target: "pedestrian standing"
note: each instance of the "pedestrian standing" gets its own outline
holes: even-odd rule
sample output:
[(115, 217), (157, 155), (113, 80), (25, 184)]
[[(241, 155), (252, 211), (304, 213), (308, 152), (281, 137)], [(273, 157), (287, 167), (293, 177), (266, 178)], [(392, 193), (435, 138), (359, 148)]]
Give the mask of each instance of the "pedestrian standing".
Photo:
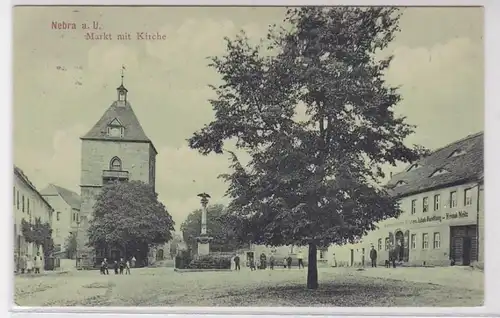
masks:
[(125, 263), (123, 258), (120, 258), (119, 267), (119, 271), (120, 275), (123, 275), (125, 266)]
[(21, 255), (19, 263), (20, 269), (21, 274), (24, 274), (27, 266), (27, 259), (26, 255), (22, 254), (24, 255)]
[(136, 263), (136, 258), (133, 256), (131, 260), (131, 266), (134, 267), (135, 267)]
[(27, 257), (26, 267), (26, 271), (28, 274), (32, 272), (33, 270), (33, 261), (30, 255), (29, 257)]
[(273, 252), (270, 256), (270, 260), (269, 258), (270, 264), (270, 269), (273, 270), (274, 270), (274, 268), (275, 258)]
[(337, 263), (335, 253), (333, 253), (332, 258), (332, 265), (333, 267), (337, 267)]
[(370, 255), (371, 263), (371, 267), (376, 267), (377, 261), (377, 251), (375, 250), (373, 245), (371, 246)]
[(291, 269), (292, 259), (292, 257), (290, 256), (288, 256), (287, 261), (287, 265), (288, 269)]
[(35, 274), (40, 274), (40, 270), (43, 265), (42, 262), (42, 257), (38, 251), (37, 254), (34, 258), (34, 270)]
[(108, 258), (104, 258), (103, 262), (104, 264), (104, 274), (109, 275), (109, 265), (107, 259)]
[(235, 255), (234, 259), (235, 269), (235, 270), (239, 271), (240, 269), (240, 259), (238, 255)]
[(125, 273), (126, 275), (130, 275), (131, 274), (130, 269), (130, 262), (127, 260), (125, 264)]
[(115, 259), (113, 266), (114, 264), (114, 269), (115, 275), (119, 273), (119, 265), (117, 261)]
[(249, 260), (249, 263), (251, 271), (256, 270), (255, 260), (253, 256), (251, 256)]
[(303, 254), (301, 250), (300, 249), (297, 256), (298, 260), (298, 266), (300, 270), (301, 266), (303, 267), (301, 268), (304, 268), (303, 259)]
[(283, 266), (286, 270), (288, 260), (286, 256), (283, 260)]

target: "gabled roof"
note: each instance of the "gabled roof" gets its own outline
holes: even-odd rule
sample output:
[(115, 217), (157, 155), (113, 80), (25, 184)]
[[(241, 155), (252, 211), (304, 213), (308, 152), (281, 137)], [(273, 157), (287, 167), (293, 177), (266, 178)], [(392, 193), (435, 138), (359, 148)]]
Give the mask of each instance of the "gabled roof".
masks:
[[(105, 112), (99, 120), (88, 133), (81, 137), (82, 140), (118, 140), (138, 142), (145, 142), (149, 143), (154, 147), (153, 143), (146, 135), (129, 102), (125, 102), (121, 104), (116, 100)], [(116, 119), (124, 126), (124, 133), (123, 137), (112, 137), (107, 135), (107, 128), (110, 123), (115, 120)]]
[[(402, 172), (394, 175), (389, 182), (388, 185), (391, 194), (397, 196), (405, 196), (455, 184), (478, 181), (480, 181), (484, 173), (484, 141), (484, 134), (481, 132), (466, 137), (436, 150), (429, 155), (417, 161), (419, 168), (410, 170), (406, 169)], [(447, 173), (431, 175), (440, 169), (445, 169)], [(465, 152), (458, 156), (449, 156), (458, 150)], [(399, 181), (403, 181), (407, 183), (395, 186)]]
[(46, 188), (41, 191), (42, 196), (47, 196), (60, 195), (63, 200), (73, 209), (75, 209), (80, 210), (81, 202), (81, 197), (76, 193), (70, 190), (53, 184), (49, 184)]
[(18, 167), (14, 165), (14, 175), (16, 176), (28, 186), (42, 201), (43, 202), (53, 211), (54, 210), (53, 208), (46, 200), (36, 188), (23, 171)]

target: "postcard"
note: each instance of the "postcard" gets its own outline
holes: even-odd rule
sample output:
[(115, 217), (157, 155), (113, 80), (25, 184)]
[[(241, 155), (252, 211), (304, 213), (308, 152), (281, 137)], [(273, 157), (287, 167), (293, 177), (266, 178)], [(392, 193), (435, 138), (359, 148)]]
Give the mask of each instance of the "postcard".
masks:
[(13, 137), (14, 303), (19, 306), (96, 306), (153, 307), (157, 306), (348, 307), (476, 307), (484, 304), (484, 11), (479, 7), (277, 7), (15, 6), (13, 10)]

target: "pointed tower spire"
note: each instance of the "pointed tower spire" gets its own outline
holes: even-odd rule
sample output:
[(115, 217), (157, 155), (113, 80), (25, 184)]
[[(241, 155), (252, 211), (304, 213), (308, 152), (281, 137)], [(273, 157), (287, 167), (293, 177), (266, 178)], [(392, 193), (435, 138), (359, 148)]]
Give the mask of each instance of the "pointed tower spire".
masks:
[(127, 100), (127, 94), (128, 90), (125, 88), (123, 84), (124, 80), (124, 72), (126, 69), (124, 65), (122, 65), (121, 72), (121, 85), (117, 88), (118, 98), (118, 105), (125, 105)]

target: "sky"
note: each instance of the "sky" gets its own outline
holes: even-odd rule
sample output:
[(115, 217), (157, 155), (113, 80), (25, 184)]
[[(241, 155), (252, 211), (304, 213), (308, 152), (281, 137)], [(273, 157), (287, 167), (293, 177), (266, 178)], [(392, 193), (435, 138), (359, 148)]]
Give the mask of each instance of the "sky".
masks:
[[(281, 23), (286, 9), (279, 7), (244, 8), (214, 7), (15, 7), (14, 12), (13, 144), (14, 163), (22, 169), (39, 190), (52, 183), (80, 193), (81, 137), (91, 128), (116, 98), (116, 88), (120, 83), (121, 66), (126, 65), (125, 85), (129, 91), (128, 98), (143, 128), (158, 150), (156, 176), (156, 188), (160, 198), (174, 219), (177, 229), (191, 211), (200, 207), (198, 193), (207, 192), (212, 196), (211, 203), (228, 203), (224, 196), (227, 186), (217, 175), (228, 172), (228, 155), (203, 156), (189, 148), (186, 139), (215, 117), (208, 99), (215, 97), (208, 85), (220, 83), (219, 75), (208, 66), (207, 56), (222, 55), (225, 49), (223, 37), (231, 37), (243, 29), (253, 41), (264, 36), (269, 24)], [(396, 108), (398, 114), (407, 117), (407, 122), (417, 126), (415, 134), (407, 139), (407, 145), (420, 144), (431, 149), (438, 148), (463, 137), (484, 130), (484, 14), (482, 8), (419, 8), (404, 8), (400, 23), (401, 31), (386, 52), (395, 56), (386, 78), (391, 85), (400, 85), (403, 99)], [(85, 39), (82, 23), (90, 24), (97, 20), (102, 32), (112, 33), (113, 40), (95, 40)], [(166, 34), (166, 40), (136, 40), (135, 32)], [(75, 23), (78, 29), (51, 29), (52, 22)], [(129, 31), (134, 39), (126, 41), (116, 39), (116, 35)], [(397, 167), (387, 170), (396, 172), (403, 167)]]

